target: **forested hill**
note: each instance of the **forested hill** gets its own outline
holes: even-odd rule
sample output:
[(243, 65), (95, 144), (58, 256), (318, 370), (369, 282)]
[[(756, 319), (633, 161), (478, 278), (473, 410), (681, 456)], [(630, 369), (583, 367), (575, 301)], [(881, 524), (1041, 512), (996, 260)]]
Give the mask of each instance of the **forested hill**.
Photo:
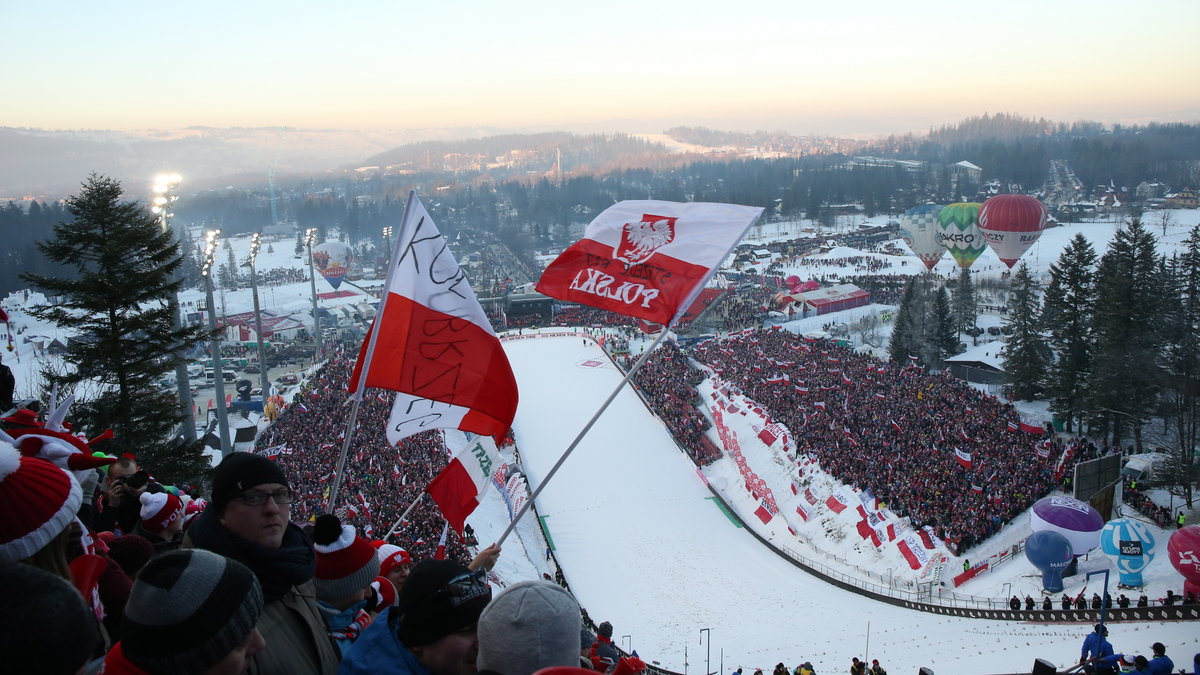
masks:
[(1178, 123), (1107, 127), (1096, 122), (1082, 121), (1068, 124), (1001, 113), (968, 118), (956, 124), (930, 130), (927, 134), (894, 136), (870, 144), (863, 152), (867, 154), (940, 163), (954, 163), (965, 159), (982, 167), (990, 175), (1028, 186), (1039, 185), (1045, 178), (1050, 159), (1067, 160), (1081, 182), (1088, 187), (1105, 184), (1131, 188), (1143, 180), (1159, 180), (1174, 186), (1194, 186), (1200, 173), (1200, 125)]
[(632, 167), (653, 168), (679, 162), (679, 158), (671, 154), (663, 145), (625, 134), (603, 134), (581, 135), (565, 132), (547, 132), (532, 134), (509, 134), (455, 141), (430, 141), (404, 145), (365, 159), (363, 164), (387, 169), (417, 172), (485, 172), (496, 178), (520, 174), (560, 172), (580, 174), (595, 174)]

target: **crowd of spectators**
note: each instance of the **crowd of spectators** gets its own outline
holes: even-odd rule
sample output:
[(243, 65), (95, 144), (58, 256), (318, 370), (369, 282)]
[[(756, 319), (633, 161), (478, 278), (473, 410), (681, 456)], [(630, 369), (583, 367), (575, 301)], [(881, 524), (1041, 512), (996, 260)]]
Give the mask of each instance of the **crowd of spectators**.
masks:
[(672, 343), (666, 342), (655, 350), (634, 376), (633, 381), (657, 416), (665, 423), (673, 436), (699, 466), (706, 465), (720, 458), (720, 454), (704, 433), (712, 424), (696, 407), (701, 401), (695, 388), (705, 377), (704, 373), (689, 363), (687, 357)]
[[(848, 485), (869, 490), (901, 516), (909, 516), (916, 527), (929, 525), (956, 555), (993, 535), (1009, 521), (1056, 486), (1054, 454), (1039, 455), (1034, 443), (1042, 437), (1011, 430), (1007, 423), (1019, 419), (1010, 406), (947, 375), (930, 375), (918, 367), (884, 363), (827, 340), (810, 340), (782, 330), (758, 330), (729, 339), (705, 341), (693, 348), (692, 355), (765, 409), (773, 419), (789, 428), (801, 454), (817, 459), (824, 470)], [(955, 449), (970, 455), (970, 466), (956, 456)]]
[(1133, 508), (1151, 520), (1160, 527), (1167, 527), (1174, 520), (1169, 508), (1157, 504), (1144, 493), (1131, 485), (1131, 481), (1125, 480), (1123, 486), (1122, 497), (1123, 503)]
[[(382, 539), (390, 528), (450, 459), (440, 431), (429, 431), (406, 438), (393, 448), (384, 437), (393, 394), (372, 389), (362, 402), (337, 501), (344, 522), (353, 525), (368, 536)], [(293, 520), (304, 524), (324, 512), (348, 414), (348, 387), (355, 351), (339, 347), (330, 353), (323, 366), (307, 380), (288, 408), (256, 442), (256, 452), (277, 458), (297, 496), (291, 507)], [(387, 541), (407, 549), (415, 560), (432, 556), (445, 524), (435, 504), (425, 496), (407, 518), (408, 523)], [(450, 557), (465, 561), (470, 559), (463, 544), (451, 533), (446, 551)]]

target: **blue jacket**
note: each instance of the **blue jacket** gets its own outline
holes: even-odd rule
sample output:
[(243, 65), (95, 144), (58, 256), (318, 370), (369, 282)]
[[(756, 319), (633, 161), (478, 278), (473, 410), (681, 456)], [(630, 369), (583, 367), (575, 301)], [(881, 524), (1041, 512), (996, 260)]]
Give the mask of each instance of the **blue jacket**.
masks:
[(1113, 654), (1113, 649), (1110, 643), (1097, 632), (1092, 632), (1086, 636), (1081, 649), (1081, 658), (1090, 659), (1096, 657), (1108, 656)]
[(1171, 659), (1165, 655), (1155, 657), (1148, 662), (1148, 667), (1147, 671), (1153, 675), (1171, 675), (1174, 665)]
[(429, 670), (417, 661), (416, 657), (399, 640), (393, 627), (400, 615), (396, 607), (390, 607), (386, 614), (381, 614), (367, 627), (344, 655), (338, 671), (339, 675), (431, 675)]

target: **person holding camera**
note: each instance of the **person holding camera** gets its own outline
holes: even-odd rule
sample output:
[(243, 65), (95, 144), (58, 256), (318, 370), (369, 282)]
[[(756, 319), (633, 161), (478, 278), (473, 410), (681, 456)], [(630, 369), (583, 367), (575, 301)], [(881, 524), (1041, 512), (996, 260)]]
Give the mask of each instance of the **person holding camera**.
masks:
[(107, 531), (118, 532), (122, 534), (132, 534), (141, 519), (142, 504), (139, 497), (144, 493), (162, 493), (165, 489), (159, 484), (151, 480), (148, 473), (139, 467), (132, 455), (126, 454), (112, 464), (100, 486), (99, 494), (93, 516), (93, 529), (98, 532)]

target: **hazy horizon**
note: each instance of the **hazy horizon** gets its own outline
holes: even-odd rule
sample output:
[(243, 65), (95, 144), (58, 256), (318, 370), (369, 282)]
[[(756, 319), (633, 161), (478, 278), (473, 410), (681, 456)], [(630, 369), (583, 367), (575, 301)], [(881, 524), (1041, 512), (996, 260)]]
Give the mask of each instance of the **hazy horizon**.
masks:
[(134, 131), (215, 128), (282, 128), (370, 132), (425, 129), (494, 129), (500, 132), (550, 131), (653, 133), (678, 125), (865, 138), (925, 130), (985, 112), (1005, 112), (1069, 122), (1083, 118), (1109, 124), (1200, 120), (1200, 88), (1185, 74), (1200, 52), (1192, 34), (1200, 24), (1200, 5), (1188, 0), (1155, 0), (1135, 6), (1104, 0), (1082, 3), (1010, 2), (1002, 8), (936, 0), (900, 6), (879, 1), (821, 6), (775, 0), (745, 3), (732, 12), (726, 4), (616, 0), (601, 7), (526, 0), (502, 6), (469, 0), (451, 5), (403, 6), (381, 0), (366, 0), (336, 8), (317, 2), (166, 4), (134, 0), (115, 6), (67, 0), (47, 5), (15, 3), (5, 9), (9, 26), (22, 26), (0, 45), (0, 56), (17, 67), (5, 81), (12, 95), (0, 115), (0, 126), (46, 131)]

